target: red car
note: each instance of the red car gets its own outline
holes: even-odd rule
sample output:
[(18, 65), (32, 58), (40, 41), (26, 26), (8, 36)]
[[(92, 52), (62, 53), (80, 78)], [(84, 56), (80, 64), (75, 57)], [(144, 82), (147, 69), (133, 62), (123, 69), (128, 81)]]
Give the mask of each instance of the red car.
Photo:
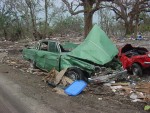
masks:
[(150, 53), (146, 48), (140, 47), (134, 47), (130, 44), (126, 44), (124, 47), (119, 50), (119, 52), (118, 56), (121, 62), (122, 62), (123, 68), (128, 70), (129, 71), (133, 73), (133, 75), (137, 75), (142, 76), (143, 72), (143, 69), (149, 68), (150, 66)]

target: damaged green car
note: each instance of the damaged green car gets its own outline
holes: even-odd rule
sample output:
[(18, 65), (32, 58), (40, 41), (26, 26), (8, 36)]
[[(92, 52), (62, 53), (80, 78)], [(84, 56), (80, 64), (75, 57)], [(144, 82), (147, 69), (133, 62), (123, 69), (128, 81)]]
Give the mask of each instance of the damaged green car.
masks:
[(60, 71), (67, 68), (67, 71), (65, 75), (69, 77), (74, 80), (81, 79), (87, 81), (89, 80), (87, 79), (95, 75), (95, 73), (99, 73), (103, 67), (113, 60), (116, 55), (118, 54), (118, 50), (111, 40), (108, 37), (103, 30), (102, 30), (96, 25), (95, 25), (90, 32), (86, 38), (83, 43), (82, 43), (76, 47), (71, 51), (65, 50), (61, 44), (59, 42), (50, 40), (43, 40), (38, 43), (35, 48), (27, 48), (23, 49), (23, 57), (33, 63), (32, 64), (32, 65), (46, 71), (50, 71), (53, 67), (54, 68), (59, 71)]

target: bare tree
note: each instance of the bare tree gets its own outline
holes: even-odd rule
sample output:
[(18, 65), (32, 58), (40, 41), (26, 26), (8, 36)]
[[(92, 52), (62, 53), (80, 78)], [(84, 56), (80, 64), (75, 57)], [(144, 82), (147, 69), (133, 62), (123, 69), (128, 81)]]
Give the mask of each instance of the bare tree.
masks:
[(105, 8), (98, 11), (98, 22), (104, 31), (108, 34), (114, 34), (114, 28), (113, 28), (115, 23), (114, 22), (114, 16), (111, 10), (107, 8)]
[(45, 26), (44, 33), (45, 31), (44, 35), (46, 38), (47, 30), (47, 26), (48, 14), (48, 2), (49, 1), (45, 0)]
[(38, 34), (36, 26), (36, 13), (35, 15), (36, 5), (38, 3), (35, 3), (35, 0), (25, 0), (26, 3), (30, 11), (31, 20), (32, 20), (33, 34), (36, 41), (38, 38)]
[[(67, 1), (69, 0), (62, 0), (66, 5), (69, 11), (72, 15), (75, 15), (80, 13), (84, 13), (84, 30), (85, 36), (88, 34), (92, 27), (92, 20), (94, 12), (100, 9), (101, 8), (102, 8), (100, 5), (101, 2), (106, 1), (113, 1), (111, 0), (78, 0), (74, 1), (74, 0), (70, 3), (70, 2)], [(80, 8), (78, 7), (83, 7), (81, 8), (83, 9), (79, 10)]]
[[(44, 37), (46, 37), (48, 33), (48, 28), (50, 21), (51, 23), (52, 17), (53, 19), (56, 13), (57, 15), (57, 11), (52, 10), (56, 7), (55, 6), (53, 2), (53, 0), (44, 0), (45, 4), (44, 3), (45, 9), (45, 19), (44, 32)], [(49, 22), (48, 23), (48, 21), (49, 21)]]
[[(5, 0), (1, 0), (0, 3), (1, 4), (0, 9), (0, 31), (3, 31), (3, 37), (4, 35), (5, 39), (8, 39), (8, 34), (9, 36), (13, 34), (13, 36), (17, 35), (19, 37), (21, 37), (21, 33), (20, 29), (21, 31), (19, 20), (19, 18), (17, 14), (16, 6), (15, 2), (17, 1), (11, 0), (13, 1)], [(10, 33), (9, 28), (9, 27), (13, 27), (12, 28), (15, 26), (15, 27), (17, 29), (12, 29)], [(15, 37), (11, 37), (13, 38)]]
[(126, 30), (126, 34), (130, 34), (134, 32), (134, 29), (136, 33), (137, 31), (138, 30), (133, 28), (138, 28), (134, 26), (138, 26), (139, 22), (139, 16), (141, 12), (146, 12), (150, 11), (149, 8), (150, 7), (149, 0), (114, 0), (113, 3), (108, 5), (107, 3), (105, 6), (110, 7), (112, 11), (114, 11), (117, 16), (116, 20), (120, 20), (119, 19), (123, 21), (124, 23), (124, 25)]

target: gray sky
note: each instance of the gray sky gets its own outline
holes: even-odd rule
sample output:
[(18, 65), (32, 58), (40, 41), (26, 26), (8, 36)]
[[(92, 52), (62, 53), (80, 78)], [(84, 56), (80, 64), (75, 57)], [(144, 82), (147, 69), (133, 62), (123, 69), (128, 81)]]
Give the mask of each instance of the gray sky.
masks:
[[(62, 5), (62, 0), (53, 0), (56, 6), (59, 7)], [(98, 23), (98, 17), (97, 13), (94, 13), (93, 19), (93, 23)], [(45, 16), (44, 12), (39, 13), (38, 16), (43, 19), (45, 18), (44, 14)], [(43, 8), (44, 6), (45, 5), (43, 1), (42, 0), (40, 4)], [(81, 13), (77, 15), (79, 15), (79, 16), (83, 17), (83, 13)], [(70, 16), (72, 15), (68, 12), (67, 11), (66, 15), (70, 15)], [(74, 1), (77, 1), (75, 0), (68, 0), (69, 2)], [(82, 8), (83, 7), (79, 7), (78, 10), (81, 10)], [(73, 2), (75, 3), (77, 2)]]

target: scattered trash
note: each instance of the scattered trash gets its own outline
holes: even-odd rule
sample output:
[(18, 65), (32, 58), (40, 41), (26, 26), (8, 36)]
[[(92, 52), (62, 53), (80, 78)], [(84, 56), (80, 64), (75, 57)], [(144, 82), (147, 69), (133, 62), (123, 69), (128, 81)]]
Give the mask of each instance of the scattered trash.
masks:
[[(58, 85), (62, 79), (67, 69), (63, 69), (65, 70), (61, 70), (56, 76), (56, 80), (55, 78), (54, 84)], [(65, 78), (65, 80), (66, 80), (66, 79)], [(63, 81), (64, 81), (64, 80), (63, 79)]]
[(150, 111), (150, 105), (146, 105), (144, 108), (145, 111)]
[(102, 98), (98, 98), (98, 100), (102, 100)]
[(134, 99), (132, 100), (130, 101), (132, 102), (144, 102), (140, 99)]
[(2, 52), (2, 54), (0, 51), (0, 62), (2, 63), (4, 59), (7, 55), (7, 53), (6, 52)]
[(134, 100), (135, 98), (136, 100), (138, 96), (134, 93), (133, 92), (130, 96), (130, 98)]
[(67, 96), (64, 92), (64, 90), (62, 88), (56, 87), (52, 89), (52, 91), (57, 93), (58, 94)]
[(129, 83), (127, 82), (122, 82), (124, 83), (119, 82), (117, 83), (110, 84), (113, 86), (119, 86), (117, 85), (124, 86), (129, 86)]
[(142, 40), (143, 38), (140, 32), (139, 34), (138, 34), (136, 39), (138, 40)]
[(132, 87), (122, 87), (121, 91), (122, 90), (124, 94), (124, 95), (128, 95), (132, 93), (133, 92), (131, 88)]
[(135, 88), (136, 91), (145, 93), (150, 94), (150, 82), (140, 82), (142, 83), (138, 83)]
[(65, 89), (65, 93), (70, 96), (76, 96), (82, 92), (85, 88), (87, 85), (87, 83), (85, 81), (81, 80), (77, 80), (75, 81)]
[[(146, 102), (146, 103), (150, 102), (150, 84), (149, 80), (147, 80), (143, 81), (143, 77), (131, 76), (133, 75), (128, 76), (128, 81), (126, 78), (124, 82), (120, 81), (117, 81), (116, 75), (113, 76), (115, 70), (111, 70), (112, 74), (110, 72), (108, 76), (105, 76), (106, 73), (102, 71), (99, 73), (97, 73), (101, 75), (99, 78), (96, 74), (95, 79), (94, 77), (90, 79), (91, 81), (84, 91), (91, 93), (89, 94), (100, 96), (100, 97), (96, 99), (100, 100), (104, 100), (102, 96), (110, 96), (110, 97), (116, 94), (117, 95), (121, 95), (128, 98), (129, 99), (133, 102)], [(44, 81), (53, 87), (52, 91), (53, 91), (61, 95), (69, 95), (65, 93), (64, 88), (66, 91), (69, 87), (67, 86), (74, 83), (70, 78), (69, 78), (63, 75), (66, 71), (67, 70), (63, 70), (60, 72), (56, 71), (54, 68), (52, 72), (47, 73), (42, 71), (38, 69), (29, 68), (29, 62), (26, 61), (21, 58), (20, 59), (21, 54), (18, 59), (15, 55), (21, 52), (21, 51), (23, 47), (20, 43), (21, 42), (12, 43), (14, 42), (5, 41), (5, 44), (4, 42), (0, 42), (1, 43), (5, 46), (4, 48), (0, 48), (0, 61), (1, 63), (5, 63), (11, 66), (13, 66), (14, 69), (18, 69), (23, 72), (28, 72), (38, 76), (44, 76)], [(116, 45), (120, 46), (125, 45), (126, 42), (131, 42), (129, 41), (134, 39), (126, 39), (123, 37), (119, 38), (113, 37), (114, 42), (120, 42)], [(137, 50), (138, 51), (132, 51), (132, 53), (127, 54), (128, 58), (133, 58), (131, 57), (146, 55), (149, 57), (149, 54), (143, 49), (145, 52), (141, 53)], [(71, 89), (69, 94), (74, 95), (78, 95), (83, 89), (79, 91), (77, 91), (78, 87), (80, 90), (81, 86), (79, 84), (77, 88), (77, 85), (75, 88), (75, 86)], [(57, 38), (54, 40), (61, 40), (65, 41), (68, 40), (65, 37), (61, 38)], [(149, 46), (149, 41), (148, 44), (144, 44), (140, 47), (148, 48)], [(150, 106), (148, 105), (144, 107), (144, 110), (150, 110)], [(70, 39), (75, 41), (80, 40), (80, 36), (78, 39), (74, 38)], [(95, 84), (92, 83), (92, 79), (98, 82)], [(31, 44), (29, 45), (32, 45), (36, 42), (30, 42)], [(145, 65), (149, 64), (149, 60), (148, 63), (146, 60)], [(11, 72), (5, 71), (2, 73), (9, 73)], [(40, 85), (41, 89), (42, 88), (46, 87)], [(127, 75), (125, 74), (124, 73), (123, 77)], [(137, 43), (133, 44), (137, 46)], [(138, 46), (136, 49), (140, 49)], [(101, 70), (103, 70), (103, 67), (101, 67)], [(123, 76), (117, 76), (120, 78)], [(68, 45), (67, 46), (70, 48)], [(76, 56), (78, 55), (77, 53)], [(140, 82), (141, 81), (142, 81), (144, 82)]]
[(67, 85), (74, 83), (72, 82), (74, 81), (69, 78), (65, 76), (64, 75), (61, 81), (61, 82), (63, 85), (64, 86), (69, 86)]
[(97, 83), (101, 83), (112, 82), (110, 81), (121, 79), (126, 78), (126, 76), (127, 70), (123, 70), (123, 71), (116, 72), (114, 73), (101, 76), (95, 77), (96, 76), (89, 78), (88, 77), (89, 82), (94, 83), (92, 82)]
[(45, 81), (43, 82), (54, 83), (54, 82), (56, 78), (56, 76), (58, 73), (57, 69), (56, 71), (55, 68), (53, 68), (48, 74), (48, 75), (41, 80)]
[(46, 76), (42, 79), (43, 81), (48, 83), (50, 85), (55, 86), (60, 85), (64, 87), (65, 87), (73, 82), (71, 79), (65, 76), (64, 75), (67, 70), (68, 69), (65, 69), (59, 72), (57, 70), (56, 71), (54, 67), (48, 74), (47, 76)]

